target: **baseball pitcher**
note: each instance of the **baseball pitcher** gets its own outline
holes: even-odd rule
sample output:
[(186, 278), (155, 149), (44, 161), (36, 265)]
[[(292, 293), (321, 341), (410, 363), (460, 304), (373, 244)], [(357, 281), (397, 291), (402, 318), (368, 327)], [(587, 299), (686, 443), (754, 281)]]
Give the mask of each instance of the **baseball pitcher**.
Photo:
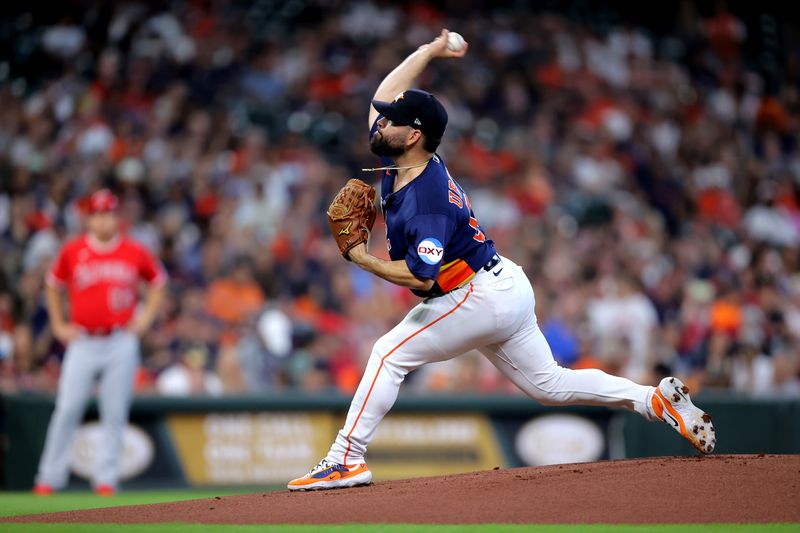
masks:
[(499, 255), (471, 208), (469, 197), (452, 176), (436, 150), (444, 134), (448, 118), (445, 108), (432, 94), (409, 88), (428, 63), (435, 58), (461, 58), (469, 47), (443, 30), (435, 40), (418, 48), (381, 82), (370, 105), (369, 118), (371, 151), (382, 158), (382, 177), (380, 203), (386, 223), (390, 261), (368, 254), (366, 244), (374, 219), (374, 190), (357, 180), (351, 180), (336, 197), (328, 212), (332, 231), (344, 256), (363, 269), (389, 281), (408, 288), (424, 299), (395, 327), (376, 342), (344, 423), (326, 457), (306, 475), (288, 483), (289, 490), (314, 490), (370, 484), (372, 475), (365, 462), (365, 453), (380, 421), (393, 405), (406, 374), (427, 363), (446, 360), (473, 349), (478, 349), (509, 379), (532, 398), (546, 405), (591, 404), (630, 409), (649, 419), (667, 422), (702, 453), (712, 453), (716, 439), (710, 416), (694, 406), (683, 383), (676, 378), (665, 378), (658, 387), (644, 386), (594, 369), (572, 370), (558, 366), (536, 321), (534, 290), (520, 266)]
[[(34, 490), (38, 495), (48, 495), (67, 485), (71, 452), (75, 433), (98, 379), (98, 400), (103, 439), (96, 461), (93, 487), (99, 495), (112, 495), (117, 489), (122, 448), (122, 436), (133, 394), (133, 382), (139, 362), (139, 338), (150, 326), (163, 296), (167, 276), (159, 261), (143, 247), (120, 233), (117, 212), (118, 198), (108, 190), (96, 191), (89, 199), (88, 233), (64, 244), (47, 277), (45, 292), (52, 330), (55, 336), (67, 346), (59, 381), (55, 410), (51, 418)], [(139, 284), (143, 279), (148, 285), (143, 307), (137, 311), (139, 300)], [(63, 293), (70, 303), (68, 316), (63, 309)]]

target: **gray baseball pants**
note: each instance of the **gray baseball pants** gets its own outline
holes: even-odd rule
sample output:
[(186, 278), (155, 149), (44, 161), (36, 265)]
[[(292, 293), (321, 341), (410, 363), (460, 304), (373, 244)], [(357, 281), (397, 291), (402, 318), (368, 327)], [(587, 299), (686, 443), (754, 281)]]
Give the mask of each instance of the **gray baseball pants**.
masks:
[(83, 335), (69, 344), (66, 351), (59, 381), (55, 410), (50, 420), (43, 453), (41, 457), (36, 481), (60, 489), (67, 485), (75, 431), (82, 420), (94, 388), (95, 381), (99, 375), (98, 398), (100, 421), (103, 434), (102, 445), (97, 453), (93, 486), (108, 485), (117, 488), (123, 443), (123, 431), (127, 424), (130, 405), (132, 400), (135, 373), (139, 363), (139, 339), (134, 333), (121, 329), (106, 336)]

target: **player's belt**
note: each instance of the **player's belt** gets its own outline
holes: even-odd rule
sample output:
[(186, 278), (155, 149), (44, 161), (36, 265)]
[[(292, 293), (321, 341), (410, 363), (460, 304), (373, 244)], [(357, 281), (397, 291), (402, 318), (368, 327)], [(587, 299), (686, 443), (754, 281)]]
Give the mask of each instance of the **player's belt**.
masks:
[(492, 270), (495, 266), (501, 262), (501, 259), (499, 255), (496, 254), (484, 265), (483, 270), (488, 272)]
[(112, 326), (110, 327), (87, 328), (83, 328), (86, 334), (90, 336), (94, 336), (103, 337), (108, 336), (112, 334), (121, 329), (121, 326)]

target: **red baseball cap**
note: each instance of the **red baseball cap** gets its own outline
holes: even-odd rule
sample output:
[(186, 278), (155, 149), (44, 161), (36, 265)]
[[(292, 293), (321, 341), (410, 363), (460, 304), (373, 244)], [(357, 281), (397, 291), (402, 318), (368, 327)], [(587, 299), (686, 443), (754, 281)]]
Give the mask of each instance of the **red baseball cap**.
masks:
[(89, 199), (88, 206), (88, 211), (90, 214), (115, 211), (119, 204), (118, 197), (108, 189), (100, 189), (92, 194)]

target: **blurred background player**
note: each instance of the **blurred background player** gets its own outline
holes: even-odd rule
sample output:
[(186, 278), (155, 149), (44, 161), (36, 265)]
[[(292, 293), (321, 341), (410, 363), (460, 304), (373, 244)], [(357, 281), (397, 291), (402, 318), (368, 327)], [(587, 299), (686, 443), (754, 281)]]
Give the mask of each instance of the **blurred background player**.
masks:
[[(119, 199), (109, 190), (101, 189), (89, 198), (88, 232), (66, 243), (55, 260), (46, 280), (45, 294), (53, 334), (67, 347), (59, 383), (55, 410), (51, 418), (34, 488), (36, 494), (47, 495), (67, 485), (73, 440), (98, 378), (98, 400), (103, 439), (96, 460), (93, 487), (98, 494), (111, 495), (117, 490), (119, 467), (123, 446), (123, 434), (133, 393), (134, 378), (139, 362), (139, 337), (150, 327), (162, 298), (167, 277), (158, 260), (147, 250), (120, 232), (117, 210)], [(149, 283), (142, 308), (137, 311), (140, 280)], [(62, 296), (66, 292), (70, 312), (64, 313)]]

